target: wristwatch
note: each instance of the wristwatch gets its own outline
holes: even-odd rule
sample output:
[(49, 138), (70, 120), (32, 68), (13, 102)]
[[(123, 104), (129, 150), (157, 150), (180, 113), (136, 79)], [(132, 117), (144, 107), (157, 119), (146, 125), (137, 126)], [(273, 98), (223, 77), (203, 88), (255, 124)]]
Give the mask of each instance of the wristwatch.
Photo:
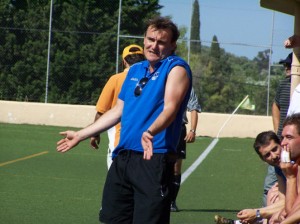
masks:
[(191, 129), (190, 132), (192, 132), (196, 134), (196, 130), (195, 129)]
[(256, 211), (256, 216), (257, 220), (261, 220), (262, 218), (260, 212), (260, 210), (258, 208)]
[(150, 132), (149, 128), (146, 132), (153, 136), (153, 134), (151, 130)]

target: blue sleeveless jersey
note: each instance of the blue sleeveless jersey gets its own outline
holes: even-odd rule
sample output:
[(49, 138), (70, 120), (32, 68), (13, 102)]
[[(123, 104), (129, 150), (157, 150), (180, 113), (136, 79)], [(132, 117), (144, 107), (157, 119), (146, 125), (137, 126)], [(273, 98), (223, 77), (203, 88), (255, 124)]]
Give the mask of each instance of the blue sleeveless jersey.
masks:
[[(181, 128), (183, 115), (186, 108), (189, 97), (192, 84), (192, 74), (188, 64), (184, 60), (177, 56), (171, 55), (156, 64), (154, 72), (150, 74), (148, 71), (149, 65), (148, 61), (139, 62), (130, 67), (130, 69), (124, 82), (118, 98), (124, 101), (124, 106), (121, 121), (121, 131), (119, 143), (113, 153), (113, 157), (117, 155), (121, 149), (127, 149), (142, 152), (141, 137), (143, 132), (147, 130), (163, 110), (164, 104), (165, 85), (170, 71), (176, 66), (181, 66), (185, 68), (190, 81), (190, 86), (188, 91), (174, 121), (164, 130), (154, 136), (153, 145), (154, 153), (160, 153), (175, 152), (176, 147), (179, 139)], [(144, 78), (148, 76), (149, 80), (142, 90), (140, 96), (135, 96), (134, 91), (140, 79)]]

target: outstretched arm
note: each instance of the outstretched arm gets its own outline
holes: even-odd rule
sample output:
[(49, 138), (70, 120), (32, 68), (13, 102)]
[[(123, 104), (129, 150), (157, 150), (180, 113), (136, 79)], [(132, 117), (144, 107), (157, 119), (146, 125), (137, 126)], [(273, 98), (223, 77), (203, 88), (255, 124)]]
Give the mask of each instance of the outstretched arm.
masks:
[(76, 132), (72, 131), (67, 131), (61, 132), (59, 133), (65, 137), (61, 140), (57, 142), (57, 151), (60, 152), (66, 152), (74, 147), (82, 141), (98, 133), (100, 133), (104, 131), (117, 124), (120, 120), (122, 114), (124, 103), (122, 100), (118, 100), (116, 105), (110, 110), (105, 113), (94, 123), (87, 127)]
[(251, 222), (255, 221), (256, 217), (256, 211), (259, 210), (262, 218), (270, 218), (272, 215), (273, 214), (283, 209), (284, 207), (284, 199), (280, 199), (282, 200), (279, 200), (273, 204), (269, 206), (261, 208), (253, 209), (246, 209), (242, 210), (237, 214), (237, 218), (241, 220), (243, 222)]
[(252, 209), (245, 209), (241, 211), (237, 214), (237, 217), (242, 221), (247, 222), (251, 222), (255, 220), (256, 218), (256, 211), (260, 209), (260, 214), (262, 218), (268, 219), (272, 217), (275, 214), (280, 212), (284, 210), (285, 204), (285, 181), (284, 181), (282, 176), (276, 175), (278, 180), (278, 185), (277, 183), (278, 190), (279, 200), (278, 200), (272, 204), (262, 208)]

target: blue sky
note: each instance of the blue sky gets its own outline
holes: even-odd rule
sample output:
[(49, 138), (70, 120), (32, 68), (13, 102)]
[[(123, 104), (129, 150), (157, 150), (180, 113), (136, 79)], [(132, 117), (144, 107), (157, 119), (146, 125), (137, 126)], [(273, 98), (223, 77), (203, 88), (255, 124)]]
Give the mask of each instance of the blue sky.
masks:
[[(210, 42), (215, 34), (216, 35), (221, 47), (227, 51), (238, 56), (245, 56), (252, 60), (256, 56), (258, 52), (266, 49), (272, 44), (273, 53), (272, 58), (272, 63), (278, 63), (278, 61), (285, 58), (292, 50), (283, 48), (283, 41), (294, 33), (294, 16), (278, 12), (273, 12), (272, 10), (261, 7), (259, 0), (198, 0), (200, 7), (200, 20), (201, 24), (200, 31), (200, 37), (203, 44), (210, 46)], [(192, 7), (194, 0), (160, 0), (160, 4), (164, 6), (161, 12), (163, 16), (171, 15), (173, 20), (179, 27), (184, 26), (189, 28), (191, 19)], [(275, 27), (272, 29), (273, 23)]]

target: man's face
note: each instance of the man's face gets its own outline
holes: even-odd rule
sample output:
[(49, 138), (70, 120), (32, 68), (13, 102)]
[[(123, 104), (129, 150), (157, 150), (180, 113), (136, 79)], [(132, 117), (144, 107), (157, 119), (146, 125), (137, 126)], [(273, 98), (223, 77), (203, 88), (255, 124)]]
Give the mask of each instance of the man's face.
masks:
[(271, 140), (269, 144), (261, 147), (260, 146), (259, 151), (264, 161), (268, 163), (269, 165), (273, 166), (277, 166), (279, 167), (280, 162), (281, 146), (272, 140)]
[(144, 53), (146, 58), (150, 63), (153, 66), (159, 61), (169, 56), (175, 51), (176, 47), (176, 43), (171, 41), (172, 39), (172, 34), (171, 30), (167, 29), (161, 29), (157, 30), (150, 26), (147, 30), (147, 31), (144, 38)]
[(286, 147), (290, 152), (290, 156), (291, 160), (296, 161), (300, 161), (300, 136), (295, 125), (287, 125), (283, 128), (282, 135), (282, 139), (283, 137), (281, 144), (282, 147)]

